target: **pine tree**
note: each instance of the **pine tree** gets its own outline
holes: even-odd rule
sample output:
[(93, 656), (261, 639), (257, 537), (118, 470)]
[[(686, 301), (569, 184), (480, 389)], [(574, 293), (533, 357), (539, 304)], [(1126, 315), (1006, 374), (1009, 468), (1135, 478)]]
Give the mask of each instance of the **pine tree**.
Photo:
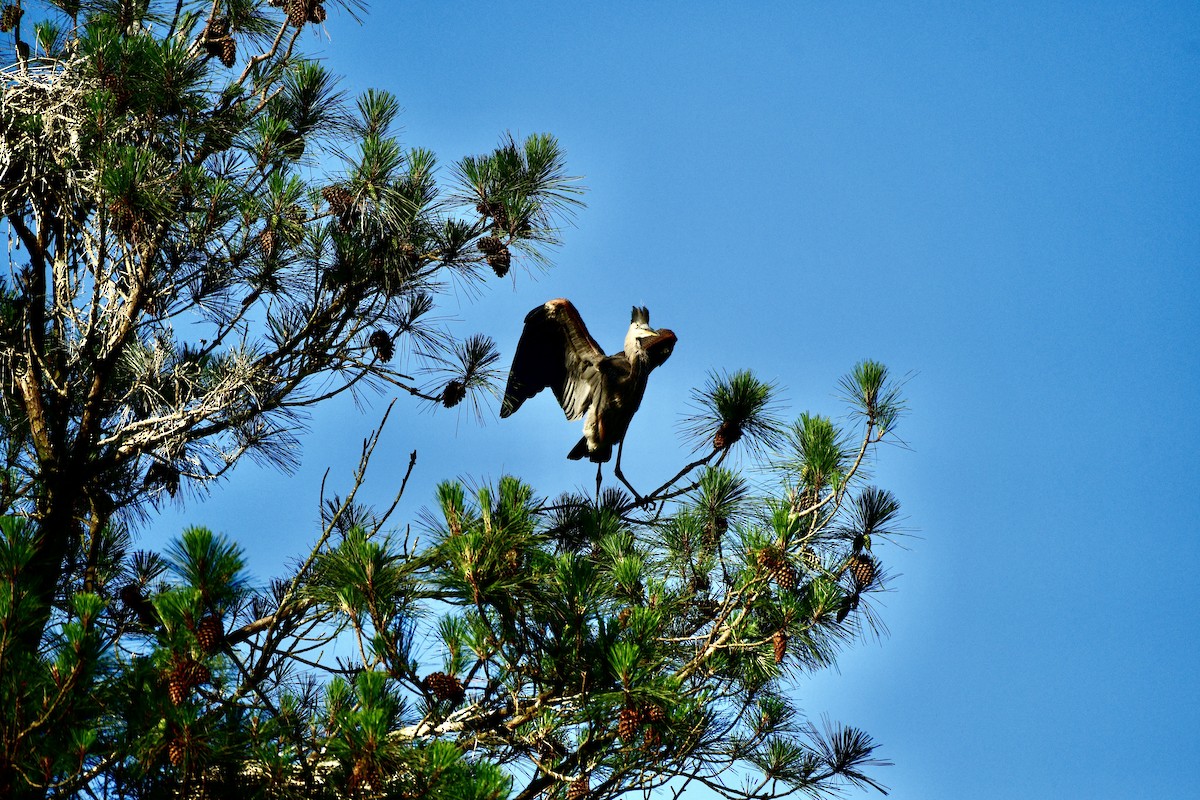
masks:
[[(0, 507), (0, 796), (19, 798), (85, 794), (109, 798), (226, 796), (607, 798), (654, 789), (678, 776), (721, 786), (727, 797), (825, 795), (850, 785), (877, 787), (875, 742), (856, 728), (808, 723), (790, 699), (796, 676), (830, 665), (841, 648), (879, 624), (870, 599), (888, 583), (879, 553), (896, 533), (898, 502), (864, 481), (865, 468), (904, 410), (896, 383), (878, 362), (859, 363), (840, 386), (853, 414), (845, 427), (813, 414), (785, 426), (773, 405), (774, 388), (747, 371), (711, 375), (684, 424), (695, 445), (689, 461), (649, 493), (545, 499), (513, 475), (471, 491), (459, 481), (441, 484), (421, 535), (355, 500), (384, 423), (369, 437), (348, 495), (328, 501), (313, 550), (283, 579), (255, 586), (237, 542), (198, 526), (185, 529), (161, 554), (133, 549), (133, 530), (166, 499), (201, 496), (249, 454), (292, 465), (291, 417), (339, 393), (386, 386), (434, 407), (454, 407), (487, 392), (499, 357), (488, 338), (442, 329), (431, 322), (443, 277), (482, 282), (507, 272), (514, 258), (540, 259), (579, 194), (553, 136), (503, 137), (493, 151), (457, 162), (445, 187), (435, 180), (431, 152), (402, 149), (392, 134), (399, 103), (384, 91), (343, 98), (323, 67), (298, 55), (302, 31), (329, 22), (326, 7), (358, 11), (355, 0), (111, 0), (7, 4), (0, 14), (20, 57), (6, 72), (0, 123), (0, 208), (12, 234), (11, 278), (0, 278)], [(393, 366), (397, 352), (435, 368), (420, 386)], [(310, 157), (346, 154), (340, 170), (318, 175)], [(333, 639), (354, 644), (354, 662), (329, 657)], [(762, 477), (753, 487), (726, 462), (733, 457)]]
[[(266, 2), (262, 0), (108, 0), (92, 3), (27, 0), (2, 7), (3, 36), (19, 57), (5, 69), (0, 128), (0, 210), (9, 230), (10, 267), (0, 278), (0, 430), (4, 443), (0, 507), (30, 527), (19, 554), (21, 622), (5, 628), (0, 673), (8, 677), (24, 655), (41, 653), (22, 670), (48, 669), (45, 659), (61, 644), (65, 625), (105, 651), (137, 619), (145, 635), (166, 636), (208, 658), (219, 649), (219, 615), (233, 612), (207, 597), (174, 629), (147, 608), (167, 600), (147, 581), (130, 581), (129, 532), (168, 496), (204, 494), (248, 455), (289, 468), (295, 460), (294, 416), (334, 395), (391, 386), (430, 406), (453, 405), (491, 385), (497, 353), (487, 336), (465, 337), (436, 323), (432, 312), (445, 286), (486, 281), (494, 268), (475, 243), (494, 234), (494, 219), (476, 210), (484, 191), (522, 209), (522, 227), (505, 232), (506, 242), (531, 259), (555, 243), (558, 217), (579, 199), (553, 136), (503, 137), (498, 148), (469, 160), (446, 185), (435, 181), (433, 153), (401, 147), (394, 134), (398, 102), (384, 91), (346, 98), (324, 66), (302, 55), (304, 28), (327, 23), (327, 7), (358, 13), (360, 0)], [(63, 691), (50, 691), (39, 679), (9, 686), (3, 699), (12, 716), (0, 729), (0, 794), (11, 796), (26, 779), (65, 792), (88, 771), (88, 748), (58, 741), (45, 730), (73, 731), (67, 721), (103, 697), (85, 697), (81, 673), (70, 673)], [(156, 684), (185, 706), (195, 694), (194, 673), (167, 672), (164, 664)], [(427, 365), (428, 382), (420, 385), (391, 365), (396, 349)], [(195, 752), (203, 726), (197, 723), (171, 752)], [(311, 169), (318, 153), (343, 160), (327, 175)], [(486, 187), (467, 180), (467, 174), (486, 174)]]

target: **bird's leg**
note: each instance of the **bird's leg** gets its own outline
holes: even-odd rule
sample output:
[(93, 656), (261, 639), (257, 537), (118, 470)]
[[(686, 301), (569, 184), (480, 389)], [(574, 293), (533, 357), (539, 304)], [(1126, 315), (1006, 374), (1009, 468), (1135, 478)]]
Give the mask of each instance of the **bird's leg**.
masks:
[(618, 445), (616, 463), (614, 467), (614, 474), (629, 490), (638, 503), (642, 502), (643, 498), (624, 476), (620, 467), (623, 448), (623, 439)]
[(600, 494), (602, 478), (602, 462), (597, 462), (596, 484), (595, 499), (597, 507), (599, 506)]

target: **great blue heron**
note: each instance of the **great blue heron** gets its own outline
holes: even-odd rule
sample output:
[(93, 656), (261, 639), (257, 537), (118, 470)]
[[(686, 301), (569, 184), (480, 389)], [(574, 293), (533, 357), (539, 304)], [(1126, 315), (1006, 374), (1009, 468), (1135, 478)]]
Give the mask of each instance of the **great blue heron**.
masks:
[(515, 354), (500, 413), (502, 419), (511, 415), (527, 400), (549, 386), (570, 421), (584, 418), (583, 436), (567, 456), (574, 461), (586, 457), (597, 465), (597, 495), (601, 481), (601, 464), (610, 460), (614, 444), (619, 448), (614, 474), (628, 486), (620, 470), (621, 450), (630, 421), (640, 405), (650, 372), (668, 359), (678, 339), (669, 329), (651, 329), (648, 309), (634, 306), (623, 351), (607, 356), (588, 331), (574, 305), (560, 297), (529, 311)]

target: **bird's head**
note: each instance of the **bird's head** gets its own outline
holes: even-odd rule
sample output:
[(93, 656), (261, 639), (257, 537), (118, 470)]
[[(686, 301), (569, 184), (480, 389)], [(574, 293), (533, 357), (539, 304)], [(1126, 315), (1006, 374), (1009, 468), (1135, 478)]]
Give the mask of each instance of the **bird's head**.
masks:
[(669, 329), (659, 329), (652, 338), (642, 340), (642, 345), (645, 349), (651, 368), (655, 368), (662, 365), (671, 355), (677, 341), (676, 335)]
[(631, 359), (644, 352), (652, 368), (659, 366), (668, 359), (677, 340), (675, 334), (667, 329), (655, 330), (649, 326), (649, 312), (647, 308), (634, 306), (632, 310), (631, 323), (625, 342), (625, 352)]

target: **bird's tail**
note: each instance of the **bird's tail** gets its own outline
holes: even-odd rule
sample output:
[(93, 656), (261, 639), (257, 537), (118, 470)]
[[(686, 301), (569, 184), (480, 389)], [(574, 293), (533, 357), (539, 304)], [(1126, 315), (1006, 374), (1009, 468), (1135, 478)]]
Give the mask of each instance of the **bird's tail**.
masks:
[(582, 436), (568, 455), (568, 459), (575, 460), (579, 460), (586, 457), (594, 463), (600, 463), (607, 462), (611, 459), (612, 451), (612, 445), (602, 445), (594, 451), (589, 451), (587, 438)]

